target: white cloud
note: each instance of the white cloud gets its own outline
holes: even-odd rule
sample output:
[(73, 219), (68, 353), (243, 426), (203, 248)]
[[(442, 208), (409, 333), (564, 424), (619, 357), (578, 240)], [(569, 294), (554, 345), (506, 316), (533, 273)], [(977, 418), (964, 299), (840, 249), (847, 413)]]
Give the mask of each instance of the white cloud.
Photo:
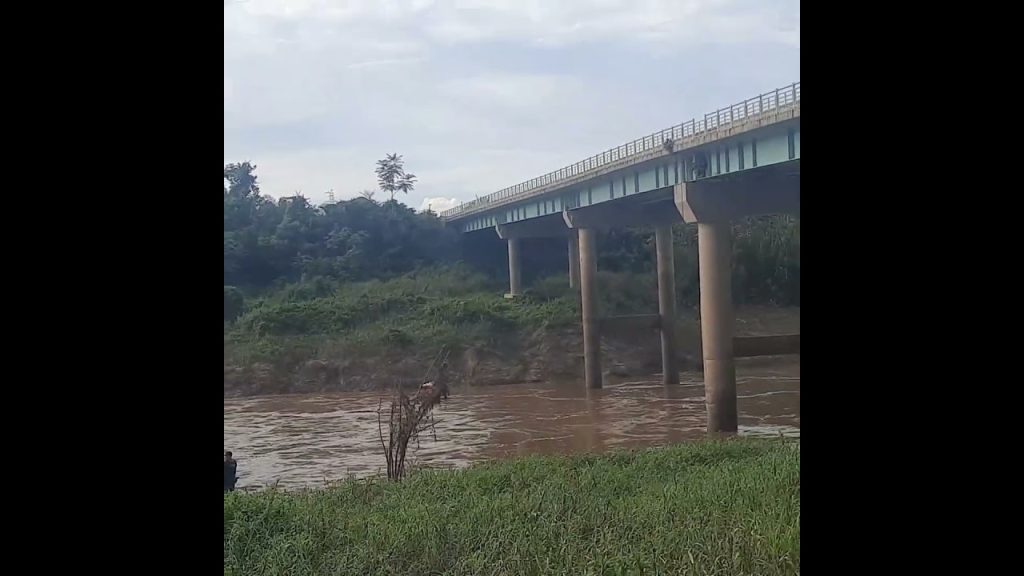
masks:
[(799, 10), (799, 0), (785, 0), (782, 7), (762, 0), (602, 0), (567, 2), (554, 2), (550, 0), (463, 0), (441, 3), (428, 13), (425, 25), (428, 36), (437, 42), (459, 44), (502, 39), (511, 39), (553, 46), (580, 43), (592, 43), (612, 41), (639, 44), (662, 42), (676, 44), (714, 41), (745, 42), (767, 39), (799, 43), (799, 18), (794, 33), (789, 33), (792, 26), (786, 15)]
[(570, 77), (551, 74), (515, 74), (487, 73), (482, 75), (459, 79), (442, 85), (442, 91), (451, 97), (475, 100), (483, 99), (504, 106), (533, 106), (556, 98), (570, 96), (571, 82)]
[(410, 64), (423, 61), (426, 59), (418, 56), (413, 58), (400, 58), (388, 59), (372, 60), (348, 64), (347, 67), (351, 69), (368, 68), (400, 64)]
[(428, 200), (481, 196), (718, 107), (799, 79), (799, 0), (440, 0), (250, 0), (225, 3), (224, 98), (225, 161), (254, 161), (265, 192), (280, 196), (299, 191), (320, 202), (331, 188), (339, 199), (355, 196), (361, 189), (375, 189), (374, 162), (389, 151), (404, 154), (408, 170), (420, 176), (417, 189), (403, 200), (412, 205)]
[(274, 23), (302, 24), (305, 29), (298, 39), (304, 42), (314, 41), (324, 30), (377, 32), (376, 37), (387, 37), (394, 31), (442, 44), (461, 44), (492, 40), (515, 40), (553, 45), (611, 41), (643, 44), (655, 41), (684, 42), (746, 42), (768, 40), (799, 44), (799, 0), (594, 0), (559, 1), (539, 0), (250, 0), (225, 5), (225, 31), (264, 31)]
[(418, 210), (423, 211), (430, 209), (436, 213), (439, 213), (454, 207), (458, 205), (460, 201), (456, 198), (434, 197), (429, 198), (424, 198)]

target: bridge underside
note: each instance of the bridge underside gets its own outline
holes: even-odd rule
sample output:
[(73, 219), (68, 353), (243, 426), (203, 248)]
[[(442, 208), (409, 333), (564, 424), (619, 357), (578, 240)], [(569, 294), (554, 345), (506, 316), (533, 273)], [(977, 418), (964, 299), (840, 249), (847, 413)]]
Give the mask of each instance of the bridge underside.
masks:
[[(801, 137), (799, 82), (789, 86), (643, 138), (457, 207), (445, 214), (446, 221), (469, 233), (493, 228), (508, 244), (510, 297), (521, 293), (521, 241), (528, 238), (566, 237), (571, 285), (579, 288), (582, 313), (586, 384), (590, 388), (601, 388), (600, 332), (628, 322), (661, 331), (663, 379), (666, 384), (678, 382), (674, 331), (676, 312), (672, 226), (684, 222), (698, 227), (701, 338), (709, 432), (736, 431), (738, 424), (734, 359), (737, 351), (744, 356), (799, 349), (799, 337), (733, 341), (734, 315), (731, 290), (732, 221), (747, 216), (777, 213), (799, 214)], [(603, 317), (597, 307), (597, 232), (603, 229), (647, 225), (655, 228), (659, 298), (659, 313), (622, 318)]]
[(672, 225), (683, 221), (674, 205), (674, 195), (672, 185), (635, 196), (621, 198), (589, 206), (567, 210), (562, 213), (565, 226), (577, 229), (588, 228), (602, 230), (626, 227)]
[(547, 237), (557, 237), (568, 236), (569, 232), (562, 217), (562, 213), (555, 213), (514, 223), (498, 224), (494, 227), (500, 239), (513, 239)]
[(800, 215), (800, 159), (786, 161), (662, 187), (585, 206), (571, 208), (516, 222), (495, 225), (498, 236), (508, 242), (511, 298), (521, 293), (519, 243), (522, 238), (567, 237), (570, 284), (580, 289), (584, 343), (586, 386), (599, 389), (603, 384), (600, 351), (601, 330), (617, 325), (621, 319), (601, 316), (598, 307), (596, 231), (635, 226), (654, 226), (656, 235), (659, 306), (658, 315), (644, 315), (629, 319), (661, 330), (663, 379), (666, 384), (679, 383), (674, 331), (676, 303), (672, 233), (672, 225), (684, 222), (698, 225), (701, 337), (708, 422), (710, 432), (730, 432), (738, 429), (735, 363), (736, 352), (744, 356), (765, 353), (799, 352), (799, 335), (753, 341), (734, 338), (734, 314), (731, 289), (732, 221), (748, 216), (779, 213)]
[(687, 223), (710, 222), (725, 222), (753, 215), (778, 213), (799, 215), (800, 187), (800, 159), (791, 161), (676, 185), (674, 199), (678, 212)]
[(521, 221), (496, 225), (495, 230), (501, 239), (569, 236), (569, 229), (591, 228), (601, 230), (638, 226), (656, 226), (667, 224), (730, 221), (758, 214), (799, 214), (800, 159), (790, 161), (663, 187), (640, 194), (618, 198), (593, 205), (574, 208)]
[(659, 188), (647, 192), (495, 226), (498, 236), (508, 242), (511, 298), (521, 293), (519, 244), (522, 238), (565, 237), (568, 243), (570, 284), (580, 289), (583, 328), (586, 384), (590, 389), (603, 386), (600, 352), (601, 331), (628, 319), (601, 316), (598, 307), (596, 232), (618, 227), (651, 226), (655, 228), (659, 293), (659, 313), (629, 318), (661, 331), (664, 384), (679, 383), (674, 329), (676, 305), (672, 226), (684, 222), (698, 225), (701, 338), (709, 432), (729, 432), (738, 429), (735, 366), (736, 351), (742, 356), (766, 353), (799, 352), (799, 336), (753, 340), (734, 338), (734, 315), (731, 290), (731, 222), (742, 217), (773, 213), (800, 214), (800, 159), (788, 161)]

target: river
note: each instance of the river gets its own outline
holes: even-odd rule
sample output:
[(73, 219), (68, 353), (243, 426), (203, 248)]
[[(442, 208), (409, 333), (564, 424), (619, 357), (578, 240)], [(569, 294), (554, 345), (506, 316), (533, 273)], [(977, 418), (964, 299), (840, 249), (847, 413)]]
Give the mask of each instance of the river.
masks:
[[(703, 437), (706, 420), (701, 374), (683, 372), (681, 385), (666, 387), (654, 379), (626, 379), (589, 393), (580, 381), (481, 387), (453, 387), (450, 398), (434, 412), (434, 432), (422, 435), (418, 447), (411, 447), (408, 463), (415, 467), (461, 467), (478, 461), (532, 454), (580, 453), (671, 444)], [(362, 392), (325, 395), (298, 395), (224, 400), (224, 445), (239, 462), (239, 488), (252, 489), (275, 484), (283, 488), (317, 487), (334, 480), (382, 473), (385, 463), (378, 434), (377, 413), (379, 394)], [(737, 370), (741, 435), (799, 437), (800, 397), (799, 355), (781, 358), (739, 360)]]

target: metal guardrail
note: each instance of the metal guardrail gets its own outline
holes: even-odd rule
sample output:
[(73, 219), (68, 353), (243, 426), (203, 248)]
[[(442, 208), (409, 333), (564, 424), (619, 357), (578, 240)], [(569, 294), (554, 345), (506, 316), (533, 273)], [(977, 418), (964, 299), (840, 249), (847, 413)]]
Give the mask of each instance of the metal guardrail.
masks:
[(441, 213), (442, 218), (449, 219), (471, 210), (484, 207), (497, 201), (525, 195), (538, 188), (569, 179), (602, 166), (663, 146), (665, 141), (681, 139), (724, 127), (735, 122), (796, 103), (800, 100), (800, 82), (792, 84), (707, 114), (700, 120), (695, 119), (663, 130), (590, 157), (563, 168), (462, 204)]

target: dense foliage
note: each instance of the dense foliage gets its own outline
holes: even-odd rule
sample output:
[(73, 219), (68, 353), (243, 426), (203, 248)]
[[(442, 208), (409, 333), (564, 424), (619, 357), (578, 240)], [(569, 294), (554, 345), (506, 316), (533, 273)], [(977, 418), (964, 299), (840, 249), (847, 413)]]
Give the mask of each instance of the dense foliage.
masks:
[(391, 277), (420, 267), (456, 260), (458, 234), (446, 228), (433, 212), (417, 212), (393, 199), (380, 203), (366, 197), (314, 206), (303, 196), (284, 197), (276, 201), (260, 193), (253, 165), (246, 163), (226, 165), (224, 171), (224, 284), (255, 292), (292, 282), (307, 281), (320, 277), (348, 281), (356, 281)]
[[(443, 345), (458, 349), (477, 346), (505, 350), (535, 342), (534, 336), (574, 326), (579, 322), (577, 294), (567, 285), (567, 248), (565, 238), (525, 239), (522, 251), (525, 298), (510, 301), (500, 296), (508, 287), (507, 246), (490, 230), (461, 234), (448, 227), (431, 211), (417, 212), (395, 200), (376, 201), (370, 192), (353, 199), (315, 206), (299, 195), (275, 200), (261, 193), (253, 165), (245, 163), (224, 166), (224, 350), (226, 367), (271, 365), (283, 390), (294, 372), (311, 360), (373, 358), (387, 366), (394, 357), (413, 358), (417, 352), (431, 357)], [(767, 217), (736, 223), (734, 250), (734, 297), (739, 303), (799, 305), (799, 220), (786, 217)], [(600, 313), (611, 315), (649, 313), (658, 309), (653, 229), (615, 229), (599, 236), (598, 291)], [(681, 225), (674, 231), (676, 286), (682, 316), (697, 306), (699, 297), (696, 227)], [(381, 185), (394, 182), (394, 193), (412, 186), (413, 178), (401, 170), (401, 158), (390, 154), (382, 165)]]
[[(285, 197), (276, 201), (261, 193), (253, 165), (247, 162), (224, 166), (224, 284), (251, 294), (297, 282), (313, 282), (319, 279), (347, 282), (396, 277), (427, 266), (465, 261), (495, 281), (504, 281), (507, 268), (504, 244), (487, 231), (463, 235), (445, 226), (433, 211), (417, 212), (393, 199), (377, 203), (370, 193), (354, 199), (314, 206), (302, 196)], [(734, 260), (734, 295), (739, 302), (799, 305), (799, 220), (791, 217), (776, 216), (748, 219), (735, 225)], [(600, 237), (599, 270), (650, 277), (655, 267), (652, 229), (619, 229)], [(683, 305), (695, 305), (697, 300), (697, 247), (695, 226), (678, 225), (675, 236), (677, 288)], [(535, 247), (523, 251), (528, 279), (565, 273), (564, 240), (538, 240)], [(407, 191), (413, 177), (402, 172), (400, 156), (390, 155), (383, 162), (382, 186), (394, 188), (384, 192)], [(238, 316), (240, 294), (225, 290), (225, 319)]]
[[(224, 166), (224, 318), (232, 350), (262, 358), (276, 357), (280, 347), (293, 348), (299, 336), (322, 336), (372, 347), (388, 344), (458, 343), (469, 338), (480, 340), (486, 334), (571, 323), (577, 316), (575, 297), (566, 284), (567, 252), (564, 239), (529, 239), (522, 249), (528, 299), (514, 303), (498, 297), (507, 283), (507, 253), (504, 243), (487, 230), (461, 235), (429, 211), (417, 212), (393, 199), (378, 203), (369, 192), (357, 198), (315, 206), (300, 195), (275, 200), (261, 193), (253, 165), (248, 162)], [(734, 250), (734, 298), (741, 303), (799, 305), (799, 220), (788, 217), (765, 217), (736, 223)], [(658, 308), (652, 229), (615, 229), (599, 237), (599, 276), (601, 307), (608, 314), (644, 313)], [(696, 227), (681, 225), (675, 230), (677, 294), (682, 307), (696, 307), (699, 293)], [(389, 155), (378, 168), (386, 194), (412, 187), (414, 177), (403, 172), (399, 155)]]

